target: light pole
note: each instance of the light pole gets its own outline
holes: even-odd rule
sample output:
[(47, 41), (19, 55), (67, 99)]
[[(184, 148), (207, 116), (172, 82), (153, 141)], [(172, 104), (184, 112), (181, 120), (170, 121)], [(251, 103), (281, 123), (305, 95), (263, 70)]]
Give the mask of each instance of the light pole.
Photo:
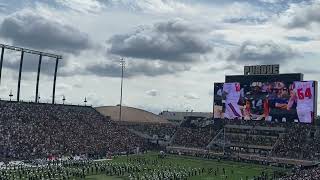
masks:
[(10, 93), (9, 96), (11, 102), (13, 96), (12, 91), (13, 90), (10, 90)]
[(64, 95), (63, 96), (62, 100), (63, 102), (64, 105), (66, 99)]
[(124, 74), (125, 62), (124, 58), (122, 58), (120, 59), (121, 71), (121, 82), (120, 97), (120, 104), (119, 109), (120, 107), (119, 112), (119, 121), (122, 121), (122, 103), (123, 87), (123, 80)]
[(186, 111), (186, 120), (188, 117), (188, 108)]

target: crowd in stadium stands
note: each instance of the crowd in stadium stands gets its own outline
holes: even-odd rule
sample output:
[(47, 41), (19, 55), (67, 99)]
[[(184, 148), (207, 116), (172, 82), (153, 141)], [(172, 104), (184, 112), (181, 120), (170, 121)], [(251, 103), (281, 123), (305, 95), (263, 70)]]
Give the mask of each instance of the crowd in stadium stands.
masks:
[(274, 150), (274, 154), (277, 156), (296, 158), (302, 158), (303, 154), (300, 152), (304, 152), (305, 151), (304, 149), (310, 147), (304, 147), (305, 142), (304, 141), (306, 140), (308, 129), (305, 128), (301, 126), (296, 126), (295, 128), (289, 129), (287, 130), (289, 131), (288, 133), (283, 135), (278, 144), (275, 148)]
[(215, 136), (217, 132), (217, 130), (211, 127), (199, 128), (195, 128), (179, 127), (175, 135), (175, 137), (172, 144), (179, 146), (187, 147), (200, 148), (205, 148)]
[(289, 123), (271, 122), (265, 121), (243, 120), (236, 120), (224, 119), (221, 119), (217, 120), (217, 121), (224, 124), (233, 125), (239, 125), (256, 126), (273, 127), (284, 127)]
[(0, 161), (8, 159), (28, 159), (67, 155), (85, 154), (90, 156), (105, 155), (108, 153), (117, 153), (131, 150), (137, 147), (143, 147), (144, 143), (143, 139), (131, 133), (125, 128), (119, 126), (108, 120), (91, 107), (44, 104), (14, 102), (0, 101)]
[(262, 126), (235, 126), (237, 128), (233, 128), (234, 126), (227, 126), (229, 125), (225, 126), (226, 130), (226, 133), (239, 133), (251, 135), (269, 136), (270, 137), (278, 137), (281, 132), (281, 130), (274, 129), (273, 127), (269, 127), (266, 129)]
[(232, 144), (243, 145), (247, 145), (266, 146), (273, 146), (276, 142), (280, 133), (276, 133), (278, 132), (267, 130), (269, 131), (263, 130), (258, 130), (253, 127), (248, 128), (248, 126), (245, 126), (245, 128), (225, 128), (226, 132), (226, 140)]
[(275, 156), (284, 157), (288, 157), (298, 159), (308, 159), (310, 160), (319, 159), (320, 149), (319, 138), (313, 134), (312, 133), (312, 127), (309, 125), (298, 124), (294, 124), (290, 126), (292, 127), (287, 128), (287, 133), (283, 135), (278, 144), (273, 151)]
[(153, 123), (152, 124), (146, 123), (141, 123), (137, 124), (127, 125), (128, 128), (141, 132), (148, 135), (152, 137), (156, 136), (161, 139), (165, 139), (169, 140), (174, 134), (177, 129), (177, 126), (171, 124), (167, 124)]
[[(223, 125), (219, 128), (227, 127), (230, 125), (238, 125), (234, 128), (226, 128), (226, 136), (221, 135), (217, 140), (220, 138), (220, 143), (225, 139), (227, 144), (244, 147), (251, 145), (258, 146), (264, 146), (273, 147), (271, 156), (291, 159), (320, 160), (320, 129), (310, 124), (294, 123), (281, 123), (261, 121), (246, 121), (222, 120)], [(196, 148), (205, 148), (214, 137), (219, 130), (217, 127), (213, 128), (208, 127), (204, 128), (190, 128), (180, 127), (178, 130), (176, 135), (173, 140), (173, 146), (180, 146)], [(256, 151), (256, 153), (261, 152), (264, 157), (267, 151), (263, 150), (261, 151)], [(221, 148), (214, 148), (214, 145), (211, 150), (221, 151)], [(251, 151), (245, 151), (248, 153)]]
[(280, 180), (316, 180), (320, 179), (320, 167), (316, 167), (314, 168), (299, 170), (298, 170), (291, 175), (289, 176), (283, 177), (285, 178), (280, 178)]
[(264, 122), (223, 120), (214, 124), (203, 127), (177, 127), (173, 125), (165, 124), (141, 124), (121, 126), (107, 119), (91, 107), (28, 103), (16, 102), (0, 101), (0, 161), (15, 159), (29, 159), (67, 155), (84, 154), (88, 156), (101, 156), (110, 153), (117, 153), (131, 151), (136, 148), (145, 149), (149, 148), (143, 139), (129, 131), (127, 128), (142, 132), (152, 137), (155, 135), (161, 138), (173, 138), (170, 145), (186, 147), (206, 149), (207, 146), (220, 131), (224, 128), (226, 132), (225, 136), (222, 136), (220, 141), (224, 139), (231, 144), (244, 147), (247, 145), (266, 146), (273, 147), (271, 155), (276, 157), (297, 159), (314, 160), (320, 160), (320, 145), (319, 130), (315, 127), (311, 125), (298, 123), (282, 123)]
[(232, 144), (241, 145), (247, 145), (264, 146), (273, 146), (277, 139), (277, 138), (268, 137), (264, 136), (253, 135), (239, 134), (226, 134), (226, 141), (228, 141)]
[[(226, 139), (234, 143), (238, 143), (244, 145), (256, 145), (269, 146), (274, 145), (274, 149), (272, 151), (272, 155), (278, 157), (297, 159), (316, 160), (320, 160), (320, 142), (319, 137), (320, 131), (314, 126), (310, 124), (296, 123), (281, 123), (261, 121), (244, 121), (226, 120), (222, 120), (224, 125), (239, 125), (250, 126), (253, 128), (248, 132), (245, 128), (243, 129), (239, 127), (232, 130), (227, 129), (227, 135)], [(286, 130), (282, 132), (275, 130), (254, 130), (258, 127), (271, 127), (283, 128)], [(228, 132), (231, 133), (240, 133), (242, 137), (238, 137), (234, 135), (228, 136)], [(253, 135), (258, 135), (258, 138), (253, 138), (252, 134)], [(279, 137), (276, 139), (273, 137)], [(248, 133), (250, 134), (248, 137)]]

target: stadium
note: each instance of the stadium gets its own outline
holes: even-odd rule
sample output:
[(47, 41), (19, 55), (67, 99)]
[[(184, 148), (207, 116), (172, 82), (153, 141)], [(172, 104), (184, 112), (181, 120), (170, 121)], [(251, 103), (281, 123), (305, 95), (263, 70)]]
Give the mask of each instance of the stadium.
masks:
[[(320, 156), (319, 138), (320, 134), (316, 119), (317, 81), (304, 81), (302, 73), (279, 74), (279, 65), (244, 66), (244, 75), (226, 75), (226, 83), (214, 83), (214, 92), (213, 113), (200, 113), (194, 112), (186, 113), (165, 111), (158, 115), (141, 109), (119, 105), (98, 107), (74, 105), (57, 104), (53, 98), (51, 103), (39, 103), (37, 94), (35, 102), (24, 102), (20, 100), (0, 100), (1, 132), (1, 166), (0, 175), (1, 179), (221, 179), (310, 179), (319, 177), (320, 168), (318, 164)], [(312, 112), (309, 119), (305, 116), (301, 116), (298, 110), (300, 101), (294, 101), (291, 109), (287, 108), (296, 88), (292, 84), (298, 87), (298, 83), (308, 83), (307, 89), (313, 88), (310, 94), (305, 93)], [(38, 53), (40, 57), (39, 62), (39, 74), (42, 56), (55, 56), (57, 63), (61, 57), (24, 48), (2, 45), (2, 63), (4, 50), (13, 49), (25, 53)], [(237, 98), (233, 108), (228, 110), (227, 104), (231, 104), (230, 95)], [(285, 108), (278, 106), (280, 101), (275, 98), (281, 98), (286, 103)], [(21, 64), (24, 59), (21, 55)]]
[(320, 20), (320, 1), (292, 0), (288, 1), (262, 0), (251, 1), (247, 0), (195, 0), (52, 0), (0, 1), (0, 180), (320, 180), (320, 125), (318, 87), (319, 76)]

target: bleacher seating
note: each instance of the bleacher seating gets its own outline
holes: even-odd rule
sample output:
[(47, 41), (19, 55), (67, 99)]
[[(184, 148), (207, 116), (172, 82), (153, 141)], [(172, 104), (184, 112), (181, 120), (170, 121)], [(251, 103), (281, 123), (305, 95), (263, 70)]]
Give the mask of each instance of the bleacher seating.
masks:
[(297, 170), (293, 173), (292, 174), (285, 177), (278, 179), (281, 180), (316, 180), (320, 179), (320, 167), (315, 167), (313, 168), (303, 169)]
[(215, 136), (217, 132), (217, 130), (216, 129), (211, 127), (197, 128), (179, 127), (176, 133), (172, 144), (178, 146), (188, 147), (205, 148), (208, 144)]
[(42, 158), (50, 156), (57, 156), (83, 154), (91, 156), (99, 155), (104, 156), (108, 153), (116, 153), (131, 150), (137, 147), (144, 147), (144, 141), (139, 137), (129, 132), (126, 128), (119, 126), (98, 113), (96, 110), (91, 107), (44, 104), (0, 101), (0, 160), (11, 159), (25, 159)]
[(232, 153), (241, 153), (302, 160), (320, 160), (320, 144), (319, 131), (318, 127), (311, 125), (296, 123), (280, 123), (240, 121), (233, 121), (225, 120), (221, 126), (211, 124), (204, 127), (177, 127), (171, 124), (140, 124), (120, 125), (108, 119), (91, 107), (63, 105), (42, 104), (4, 101), (0, 101), (0, 160), (28, 159), (41, 158), (52, 156), (58, 156), (84, 154), (88, 156), (104, 156), (108, 153), (118, 153), (126, 151), (131, 151), (137, 147), (141, 149), (149, 149), (145, 139), (131, 132), (130, 130), (138, 131), (152, 137), (156, 136), (160, 139), (165, 139), (174, 147), (195, 148), (205, 150), (210, 147), (211, 151), (220, 153), (224, 150), (228, 150)]
[(284, 157), (289, 157), (295, 159), (319, 160), (320, 156), (320, 142), (319, 137), (311, 133), (316, 130), (314, 129), (317, 128), (311, 125), (303, 124), (294, 124), (287, 128), (287, 132), (280, 140), (278, 144), (273, 151), (273, 155), (275, 156)]
[(133, 124), (130, 124), (126, 125), (127, 128), (135, 130), (148, 135), (149, 136), (153, 138), (154, 136), (156, 139), (160, 139), (169, 141), (174, 134), (177, 129), (177, 126), (170, 123), (164, 124), (163, 122), (162, 124), (158, 123), (137, 123)]

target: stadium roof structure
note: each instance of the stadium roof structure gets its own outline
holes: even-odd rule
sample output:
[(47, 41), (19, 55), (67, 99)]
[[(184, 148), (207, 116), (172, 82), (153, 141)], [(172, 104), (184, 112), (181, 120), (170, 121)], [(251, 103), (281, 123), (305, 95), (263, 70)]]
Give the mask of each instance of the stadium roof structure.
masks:
[[(155, 123), (168, 124), (172, 124), (169, 121), (153, 113), (140, 109), (132, 107), (124, 106), (122, 106), (122, 120), (121, 122), (136, 123)], [(119, 122), (119, 110), (120, 110), (119, 106), (103, 106), (101, 107), (96, 107), (95, 109), (103, 115), (108, 116), (112, 119), (111, 120)]]

